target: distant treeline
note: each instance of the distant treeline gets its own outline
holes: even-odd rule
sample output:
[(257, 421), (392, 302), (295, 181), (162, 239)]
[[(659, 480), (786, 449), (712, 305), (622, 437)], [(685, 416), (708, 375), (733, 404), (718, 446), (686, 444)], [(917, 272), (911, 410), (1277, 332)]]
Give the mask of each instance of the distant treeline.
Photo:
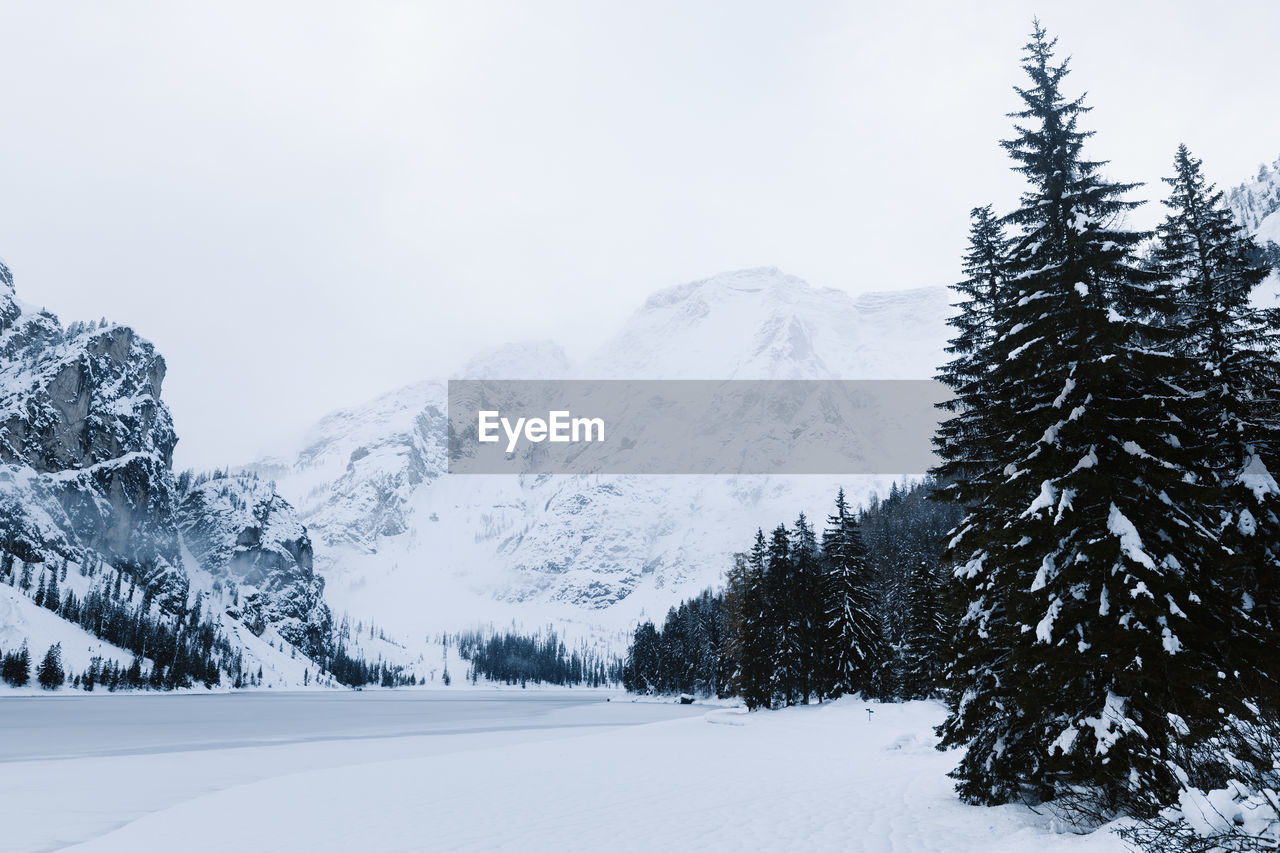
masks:
[(545, 683), (557, 685), (581, 685), (600, 687), (619, 683), (623, 662), (616, 656), (603, 655), (582, 646), (570, 652), (552, 629), (545, 634), (525, 635), (509, 631), (485, 636), (478, 632), (469, 632), (456, 635), (455, 641), (461, 657), (470, 663), (466, 677), (474, 683), (483, 677), (489, 680), (509, 684)]
[(682, 693), (741, 697), (752, 708), (802, 703), (852, 693), (884, 698), (923, 698), (941, 690), (941, 652), (950, 631), (942, 597), (948, 575), (939, 568), (943, 536), (962, 516), (956, 505), (932, 499), (936, 484), (928, 480), (910, 486), (894, 486), (885, 500), (874, 499), (857, 514), (848, 505), (842, 490), (820, 538), (802, 513), (790, 529), (782, 523), (767, 536), (759, 530), (749, 550), (737, 556), (723, 591), (708, 590), (670, 610), (661, 628), (648, 621), (637, 627), (622, 674), (623, 686), (635, 692)]

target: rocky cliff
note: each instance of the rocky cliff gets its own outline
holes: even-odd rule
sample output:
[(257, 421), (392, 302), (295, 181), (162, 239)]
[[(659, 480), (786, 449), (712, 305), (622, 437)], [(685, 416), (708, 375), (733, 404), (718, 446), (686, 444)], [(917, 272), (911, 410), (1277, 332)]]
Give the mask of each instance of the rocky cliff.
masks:
[(188, 615), (194, 595), (211, 594), (213, 585), (236, 602), (228, 616), (261, 635), (268, 626), (309, 656), (325, 653), (332, 625), (322, 597), (323, 581), (311, 570), (311, 542), (289, 506), (264, 483), (222, 478), (180, 491), (172, 469), (173, 451), (178, 439), (170, 413), (161, 396), (166, 364), (153, 345), (126, 326), (104, 322), (62, 325), (52, 313), (19, 302), (10, 269), (0, 262), (0, 551), (36, 566), (70, 564), (117, 569), (165, 613)]

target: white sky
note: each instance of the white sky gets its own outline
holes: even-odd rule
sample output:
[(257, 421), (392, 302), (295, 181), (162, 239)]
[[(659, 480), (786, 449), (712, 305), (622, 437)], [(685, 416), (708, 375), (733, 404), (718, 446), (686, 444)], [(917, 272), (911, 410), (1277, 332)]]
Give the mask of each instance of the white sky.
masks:
[(268, 440), (398, 385), (455, 371), (477, 347), (528, 338), (555, 338), (580, 355), (602, 340), (654, 289), (730, 269), (771, 263), (816, 283), (856, 291), (945, 284), (955, 278), (972, 205), (1013, 203), (1020, 186), (996, 140), (1008, 134), (1021, 46), (1037, 13), (1074, 58), (1068, 91), (1090, 91), (1093, 156), (1112, 159), (1111, 178), (1156, 182), (1184, 140), (1224, 186), (1238, 183), (1280, 153), (1280, 110), (1276, 109), (1278, 2), (1117, 2), (745, 3), (646, 2), (110, 3), (54, 4), (8, 0), (0, 8), (0, 250), (14, 271), (21, 299), (50, 307), (66, 321), (106, 316), (132, 325), (158, 345), (170, 364), (164, 392), (178, 422), (178, 464), (204, 466), (244, 461)]

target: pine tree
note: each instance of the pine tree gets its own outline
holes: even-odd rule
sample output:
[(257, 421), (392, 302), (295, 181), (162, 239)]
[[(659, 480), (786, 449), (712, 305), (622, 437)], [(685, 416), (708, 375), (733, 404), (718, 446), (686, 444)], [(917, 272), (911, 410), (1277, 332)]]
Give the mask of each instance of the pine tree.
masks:
[(883, 638), (874, 589), (874, 579), (866, 558), (860, 531), (841, 487), (837, 494), (834, 513), (829, 517), (823, 536), (823, 547), (825, 622), (824, 691), (831, 697), (860, 692), (865, 696), (881, 695), (880, 673), (889, 657)]
[(945, 461), (940, 473), (947, 485), (940, 490), (939, 498), (967, 501), (999, 472), (992, 470), (993, 461), (987, 449), (1003, 436), (1004, 428), (992, 406), (994, 402), (984, 356), (992, 344), (997, 318), (1002, 316), (1008, 298), (1007, 243), (1002, 224), (989, 205), (972, 209), (969, 248), (963, 263), (965, 278), (952, 286), (961, 295), (956, 312), (947, 322), (957, 330), (946, 349), (954, 358), (938, 372), (938, 379), (954, 389), (956, 396), (940, 406), (952, 416), (940, 425), (935, 443)]
[(722, 604), (724, 639), (723, 650), (723, 663), (725, 671), (727, 692), (741, 694), (747, 614), (746, 609), (747, 592), (748, 556), (744, 553), (734, 553), (732, 567), (727, 571)]
[(1280, 489), (1266, 463), (1280, 448), (1280, 386), (1274, 335), (1263, 312), (1252, 306), (1251, 294), (1270, 272), (1259, 260), (1258, 246), (1241, 229), (1223, 202), (1223, 193), (1204, 179), (1201, 162), (1182, 144), (1174, 156), (1174, 176), (1163, 179), (1172, 192), (1163, 202), (1170, 212), (1159, 228), (1154, 263), (1177, 287), (1180, 310), (1176, 321), (1185, 332), (1182, 344), (1190, 358), (1191, 372), (1177, 383), (1196, 395), (1202, 404), (1193, 451), (1203, 464), (1203, 477), (1217, 486), (1218, 531), (1228, 552), (1214, 568), (1213, 583), (1227, 588), (1223, 619), (1230, 626), (1222, 638), (1221, 658), (1232, 672), (1242, 669), (1249, 684), (1247, 694), (1280, 712), (1275, 649), (1280, 636)]
[(4, 655), (0, 675), (4, 681), (18, 687), (26, 685), (30, 679), (30, 657), (27, 645), (25, 641), (18, 652), (11, 652)]
[[(659, 640), (655, 626), (650, 620), (637, 626), (633, 634), (633, 641), (628, 653), (628, 659), (623, 672), (624, 687), (631, 692), (648, 693), (657, 689), (657, 677), (660, 664), (659, 651)], [(473, 653), (472, 658), (473, 684), (478, 673), (477, 659)]]
[[(128, 686), (136, 688), (142, 686), (144, 682), (140, 657), (135, 656), (125, 676)], [(113, 679), (113, 690), (115, 685), (119, 681)]]
[(1216, 553), (1203, 483), (1198, 482), (1187, 451), (1196, 418), (1190, 395), (1165, 381), (1187, 371), (1177, 352), (1176, 304), (1158, 275), (1141, 267), (1134, 250), (1147, 236), (1116, 225), (1135, 204), (1123, 198), (1133, 185), (1106, 182), (1082, 151), (1090, 134), (1077, 126), (1087, 107), (1061, 93), (1068, 63), (1054, 64), (1054, 44), (1037, 22), (1023, 62), (1031, 84), (1016, 90), (1023, 101), (1014, 138), (1002, 143), (1030, 184), (1019, 208), (1004, 220), (1017, 229), (1007, 261), (1009, 299), (997, 317), (991, 342), (979, 355), (991, 396), (981, 401), (986, 416), (1005, 423), (1004, 436), (979, 435), (946, 451), (948, 460), (989, 459), (988, 470), (1001, 473), (963, 497), (968, 514), (950, 544), (966, 606), (949, 675), (953, 699), (941, 732), (944, 745), (968, 748), (955, 775), (961, 795), (973, 802), (996, 803), (1088, 788), (1102, 809), (1146, 809), (1173, 796), (1180, 780), (1170, 755), (1186, 744), (1188, 727), (1213, 728), (1221, 722), (1210, 637), (1220, 636), (1213, 609), (1197, 595), (1198, 568)]
[(22, 564), (20, 575), (19, 588), (24, 592), (30, 591), (32, 585), (32, 571), (31, 564), (21, 560)]
[(771, 639), (772, 667), (771, 687), (776, 701), (788, 706), (795, 704), (799, 697), (801, 682), (802, 639), (796, 613), (796, 582), (791, 537), (785, 526), (781, 523), (770, 535), (766, 552), (765, 584)]
[(947, 623), (944, 616), (941, 586), (929, 562), (919, 561), (906, 568), (905, 595), (906, 616), (900, 666), (900, 690), (903, 699), (923, 699), (935, 696), (941, 685), (941, 661), (948, 642)]
[(58, 570), (53, 570), (50, 574), (48, 582), (45, 588), (43, 600), (43, 606), (50, 611), (57, 612), (61, 604), (61, 599), (58, 584)]
[(825, 623), (822, 564), (814, 530), (802, 512), (796, 522), (792, 543), (793, 573), (790, 594), (790, 618), (796, 642), (795, 658), (796, 682), (800, 703), (807, 704), (815, 693), (821, 698), (821, 680), (819, 669), (824, 655)]
[(741, 635), (734, 643), (741, 657), (735, 681), (737, 691), (749, 709), (771, 708), (774, 691), (776, 636), (767, 575), (767, 547), (762, 530), (758, 530), (753, 545), (746, 560), (741, 597)]
[(42, 687), (51, 690), (61, 686), (66, 679), (61, 660), (61, 643), (54, 643), (48, 650), (37, 670), (37, 680)]

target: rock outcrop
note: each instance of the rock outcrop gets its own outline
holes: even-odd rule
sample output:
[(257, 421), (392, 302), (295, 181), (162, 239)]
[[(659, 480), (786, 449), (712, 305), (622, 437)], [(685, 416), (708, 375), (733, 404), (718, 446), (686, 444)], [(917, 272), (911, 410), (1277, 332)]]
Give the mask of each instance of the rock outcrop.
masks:
[(239, 603), (229, 614), (244, 621), (259, 636), (270, 623), (285, 639), (312, 658), (331, 652), (332, 616), (323, 599), (324, 581), (313, 570), (312, 542), (292, 507), (274, 491), (273, 485), (248, 474), (199, 479), (187, 488), (178, 509), (178, 524), (188, 548), (202, 567), (217, 579), (231, 579), (243, 593)]

